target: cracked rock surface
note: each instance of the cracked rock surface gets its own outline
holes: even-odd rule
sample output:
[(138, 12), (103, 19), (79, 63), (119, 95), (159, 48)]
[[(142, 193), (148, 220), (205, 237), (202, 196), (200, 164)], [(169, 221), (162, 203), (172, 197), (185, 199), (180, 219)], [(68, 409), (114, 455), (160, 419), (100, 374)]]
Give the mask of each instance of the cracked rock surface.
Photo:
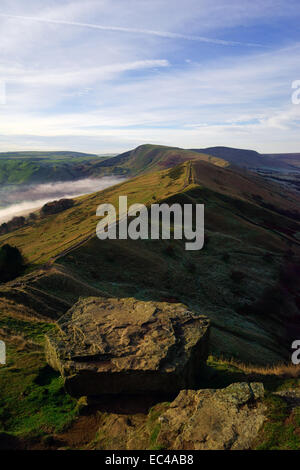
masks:
[(67, 391), (74, 396), (95, 396), (103, 394), (139, 393), (156, 392), (173, 393), (184, 388), (194, 388), (201, 363), (206, 361), (208, 352), (208, 344), (209, 322), (207, 318), (189, 309), (184, 304), (170, 304), (165, 302), (139, 301), (133, 298), (118, 299), (97, 297), (81, 299), (58, 321), (58, 328), (56, 332), (48, 334), (46, 338), (46, 356), (48, 363), (62, 374)]
[(206, 389), (196, 391), (192, 390), (182, 390), (165, 413), (161, 415), (159, 419), (161, 424), (160, 432), (156, 443), (164, 448), (176, 450), (223, 450), (230, 449), (235, 450), (249, 449), (265, 420), (266, 407), (260, 400), (264, 395), (264, 388), (262, 383), (235, 383), (222, 390)]

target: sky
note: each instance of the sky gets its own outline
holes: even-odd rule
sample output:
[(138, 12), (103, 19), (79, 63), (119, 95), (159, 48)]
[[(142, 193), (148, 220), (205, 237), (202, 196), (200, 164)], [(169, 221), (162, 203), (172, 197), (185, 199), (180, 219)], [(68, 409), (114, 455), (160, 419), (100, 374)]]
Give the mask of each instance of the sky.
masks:
[(287, 152), (300, 152), (300, 105), (292, 103), (292, 83), (300, 79), (300, 0), (130, 0), (0, 0), (0, 151), (35, 150), (70, 150), (97, 153), (118, 153), (146, 143), (176, 146), (187, 148), (200, 148), (219, 145), (254, 149), (264, 153)]

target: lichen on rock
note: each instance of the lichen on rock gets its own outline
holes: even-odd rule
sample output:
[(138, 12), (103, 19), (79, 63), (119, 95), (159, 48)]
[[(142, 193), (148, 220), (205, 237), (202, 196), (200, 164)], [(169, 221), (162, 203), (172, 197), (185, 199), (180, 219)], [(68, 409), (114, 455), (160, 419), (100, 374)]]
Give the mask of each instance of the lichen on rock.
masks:
[(262, 383), (234, 383), (224, 389), (185, 390), (181, 391), (165, 413), (160, 416), (161, 429), (156, 443), (164, 448), (178, 450), (188, 449), (195, 450), (236, 450), (249, 449), (265, 420), (266, 407), (260, 400), (264, 395), (264, 388)]
[(193, 388), (196, 384), (200, 366), (207, 359), (208, 347), (209, 322), (207, 318), (181, 304), (171, 304), (164, 302), (145, 302), (130, 298), (119, 299), (94, 297), (79, 300), (58, 322), (58, 330), (46, 336), (46, 356), (48, 363), (62, 374), (67, 391), (74, 396), (130, 393), (135, 394), (153, 392), (173, 393), (184, 388)]

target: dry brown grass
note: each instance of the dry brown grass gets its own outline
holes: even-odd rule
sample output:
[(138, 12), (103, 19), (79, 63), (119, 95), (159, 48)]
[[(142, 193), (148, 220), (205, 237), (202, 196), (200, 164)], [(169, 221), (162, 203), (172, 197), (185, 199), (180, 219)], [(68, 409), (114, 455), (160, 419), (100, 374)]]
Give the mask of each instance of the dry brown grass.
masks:
[(35, 311), (29, 307), (23, 304), (21, 304), (16, 301), (4, 297), (0, 299), (0, 318), (9, 316), (14, 318), (20, 320), (28, 321), (37, 323), (45, 321), (48, 318), (43, 315), (40, 315)]
[(10, 330), (6, 328), (0, 328), (0, 335), (1, 339), (5, 341), (6, 343), (11, 345), (15, 348), (17, 352), (22, 352), (35, 350), (39, 350), (41, 349), (41, 345), (34, 341), (28, 338), (24, 338), (26, 337), (22, 334), (13, 333), (13, 335)]
[(241, 370), (246, 374), (252, 375), (252, 374), (256, 375), (271, 376), (277, 376), (285, 378), (295, 378), (300, 377), (300, 364), (296, 365), (283, 363), (267, 366), (256, 366), (254, 365), (241, 363), (232, 359), (223, 362), (226, 363)]

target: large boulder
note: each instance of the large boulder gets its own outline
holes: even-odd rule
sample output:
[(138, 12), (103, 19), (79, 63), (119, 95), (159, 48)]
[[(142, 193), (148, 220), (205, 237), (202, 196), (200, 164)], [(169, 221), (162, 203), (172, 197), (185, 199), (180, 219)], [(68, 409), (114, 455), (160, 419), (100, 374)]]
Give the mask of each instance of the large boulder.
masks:
[(157, 445), (167, 449), (180, 450), (239, 450), (250, 449), (260, 430), (266, 418), (266, 407), (261, 400), (264, 396), (264, 388), (262, 383), (234, 383), (222, 390), (206, 389), (196, 391), (192, 390), (182, 390), (166, 411), (158, 418), (161, 426), (157, 441)]
[(193, 388), (196, 383), (200, 365), (207, 359), (208, 347), (209, 322), (207, 318), (189, 309), (184, 304), (170, 304), (163, 302), (145, 302), (130, 298), (121, 299), (111, 298), (89, 298), (79, 300), (58, 322), (58, 330), (46, 336), (46, 357), (49, 364), (61, 373), (67, 390), (72, 396), (95, 396), (103, 394), (135, 394), (151, 392), (173, 393), (184, 388)]

